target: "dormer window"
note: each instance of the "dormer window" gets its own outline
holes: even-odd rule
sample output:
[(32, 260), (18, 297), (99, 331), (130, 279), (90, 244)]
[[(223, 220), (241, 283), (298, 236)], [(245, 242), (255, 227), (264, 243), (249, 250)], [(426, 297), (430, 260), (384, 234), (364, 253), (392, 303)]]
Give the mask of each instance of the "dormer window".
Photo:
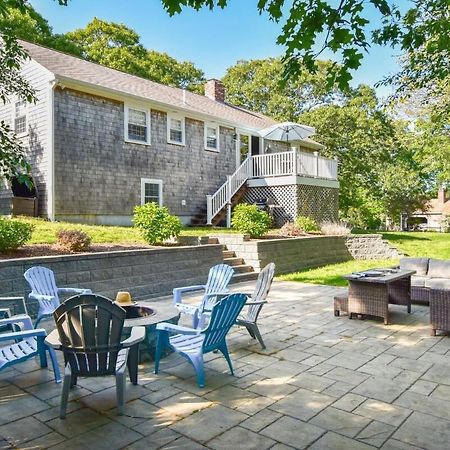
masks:
[(183, 116), (171, 114), (167, 114), (167, 142), (172, 144), (181, 145), (185, 145), (185, 119)]
[(219, 125), (210, 123), (205, 123), (205, 130), (204, 132), (205, 136), (205, 141), (204, 145), (206, 150), (214, 151), (219, 152)]

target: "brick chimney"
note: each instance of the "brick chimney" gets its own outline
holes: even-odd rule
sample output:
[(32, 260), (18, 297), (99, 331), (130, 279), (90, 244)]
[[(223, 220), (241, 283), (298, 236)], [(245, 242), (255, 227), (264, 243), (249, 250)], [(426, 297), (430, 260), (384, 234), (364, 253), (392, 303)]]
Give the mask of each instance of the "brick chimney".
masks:
[(439, 204), (443, 204), (446, 203), (447, 199), (447, 193), (445, 188), (441, 187), (440, 187), (438, 191), (438, 202)]
[(214, 79), (209, 79), (205, 84), (205, 96), (215, 101), (222, 102), (226, 101), (225, 100), (225, 88), (223, 84), (220, 80)]

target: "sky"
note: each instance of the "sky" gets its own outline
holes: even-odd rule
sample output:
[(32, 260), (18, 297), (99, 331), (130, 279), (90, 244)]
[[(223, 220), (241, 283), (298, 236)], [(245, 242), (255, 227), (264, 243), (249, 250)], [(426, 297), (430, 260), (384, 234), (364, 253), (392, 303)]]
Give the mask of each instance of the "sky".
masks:
[[(100, 19), (122, 23), (136, 31), (141, 37), (142, 44), (147, 48), (166, 53), (179, 60), (188, 60), (204, 71), (207, 78), (221, 78), (225, 73), (227, 68), (233, 65), (239, 60), (245, 60), (279, 56), (284, 53), (284, 49), (276, 44), (276, 39), (281, 30), (281, 25), (270, 21), (267, 15), (259, 15), (256, 5), (258, 0), (229, 0), (228, 8), (211, 11), (206, 8), (198, 12), (187, 8), (180, 14), (170, 18), (159, 0), (71, 0), (68, 6), (59, 6), (55, 0), (30, 0), (32, 5), (49, 23), (57, 34), (84, 27), (95, 17)], [(397, 59), (392, 49), (384, 47), (373, 47), (365, 58), (363, 64), (354, 74), (352, 85), (364, 84), (373, 85), (387, 75), (398, 70)], [(380, 96), (385, 96), (390, 92), (389, 88), (381, 87), (376, 90)], [(332, 57), (329, 52), (325, 57)]]

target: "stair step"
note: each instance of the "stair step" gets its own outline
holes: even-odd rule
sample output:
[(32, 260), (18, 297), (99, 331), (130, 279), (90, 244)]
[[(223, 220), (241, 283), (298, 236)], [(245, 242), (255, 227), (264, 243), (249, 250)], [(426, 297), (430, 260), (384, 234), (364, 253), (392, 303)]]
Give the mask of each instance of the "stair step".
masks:
[(211, 244), (219, 244), (218, 238), (210, 237), (208, 239), (208, 243)]
[(243, 264), (242, 265), (238, 265), (233, 267), (235, 273), (244, 273), (253, 272), (254, 270), (252, 266)]
[(233, 267), (240, 266), (244, 265), (244, 261), (243, 258), (232, 256), (234, 257), (224, 258), (224, 263)]
[(228, 250), (223, 250), (223, 256), (224, 260), (235, 257), (236, 256), (234, 251)]
[(231, 279), (231, 284), (248, 281), (252, 281), (257, 279), (258, 275), (256, 272), (247, 272), (245, 273), (235, 273)]

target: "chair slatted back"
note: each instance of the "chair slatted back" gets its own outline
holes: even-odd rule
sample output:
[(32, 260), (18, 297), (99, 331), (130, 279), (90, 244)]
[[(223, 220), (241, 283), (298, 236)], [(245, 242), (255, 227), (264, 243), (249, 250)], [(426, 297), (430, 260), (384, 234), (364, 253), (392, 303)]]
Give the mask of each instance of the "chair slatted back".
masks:
[(220, 343), (224, 341), (226, 335), (235, 322), (247, 299), (246, 294), (232, 294), (224, 298), (214, 305), (212, 311), (211, 318), (207, 328), (202, 332), (205, 336), (203, 343), (203, 351), (208, 352), (215, 349)]
[(93, 294), (82, 294), (70, 298), (61, 304), (54, 312), (54, 316), (65, 358), (69, 362), (73, 375), (89, 376), (114, 374), (119, 350), (121, 349), (121, 336), (126, 313), (124, 309), (115, 304), (105, 297)]
[[(225, 264), (219, 264), (212, 267), (209, 272), (205, 290), (205, 294), (213, 293), (218, 292), (222, 292), (226, 291), (228, 285), (234, 273), (234, 269), (230, 266)], [(205, 308), (210, 310), (217, 300), (217, 298), (213, 296), (211, 297), (205, 296), (200, 309), (202, 312)]]
[[(261, 271), (258, 277), (254, 292), (253, 293), (251, 301), (259, 302), (261, 301), (265, 301), (267, 297), (271, 287), (273, 281), (275, 270), (275, 263), (268, 263)], [(249, 305), (247, 315), (245, 319), (251, 322), (256, 322), (259, 314), (263, 306), (262, 304), (250, 306)]]
[(53, 271), (45, 267), (39, 266), (34, 266), (27, 270), (24, 274), (26, 280), (30, 286), (33, 293), (43, 295), (54, 296), (59, 302), (58, 292), (54, 275)]

